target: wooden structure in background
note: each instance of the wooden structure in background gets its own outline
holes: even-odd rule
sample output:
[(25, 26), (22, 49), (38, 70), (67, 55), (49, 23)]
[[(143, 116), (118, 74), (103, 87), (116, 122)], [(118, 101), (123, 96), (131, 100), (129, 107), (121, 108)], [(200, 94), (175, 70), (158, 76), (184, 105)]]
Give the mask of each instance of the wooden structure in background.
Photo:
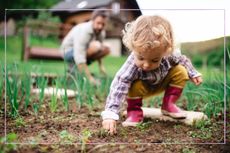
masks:
[[(53, 15), (58, 16), (64, 24), (73, 25), (73, 26), (83, 22), (89, 21), (90, 20), (93, 9), (102, 8), (108, 9), (109, 17), (109, 19), (106, 28), (107, 37), (111, 38), (112, 37), (121, 37), (121, 31), (124, 27), (125, 23), (126, 23), (135, 19), (142, 14), (136, 1), (137, 0), (130, 0), (132, 1), (124, 0), (103, 0), (99, 1), (85, 0), (71, 0), (69, 1), (61, 1), (55, 5), (53, 6), (51, 11)], [(123, 10), (126, 9), (128, 10)]]
[[(57, 37), (61, 38), (68, 33), (68, 32), (72, 27), (67, 25), (59, 24), (53, 24), (53, 27), (49, 27), (45, 22), (45, 24), (39, 27), (38, 25), (38, 27), (30, 25), (26, 25), (23, 30), (23, 49), (22, 47), (23, 52), (22, 59), (26, 61), (29, 59), (46, 59), (63, 60), (61, 52), (60, 53), (59, 48), (52, 48), (37, 46), (32, 46), (30, 43), (30, 37), (31, 33), (36, 33), (37, 35), (41, 35), (46, 36), (51, 34)], [(48, 30), (47, 28), (48, 26)]]
[[(122, 30), (127, 22), (129, 22), (136, 19), (137, 17), (141, 15), (141, 12), (137, 3), (136, 0), (83, 0), (63, 0), (58, 3), (51, 8), (52, 15), (59, 16), (59, 17), (63, 23), (64, 24), (73, 25), (73, 26), (83, 22), (89, 21), (90, 20), (93, 9), (102, 8), (104, 8), (108, 10), (109, 18), (106, 27), (106, 37), (111, 40), (114, 41), (119, 42), (121, 47), (120, 48), (118, 52), (122, 53), (120, 54), (125, 54), (126, 52), (121, 40)], [(120, 47), (116, 47), (114, 48), (118, 48)], [(111, 44), (114, 45), (116, 44)]]
[[(62, 59), (62, 56), (58, 48), (50, 48), (38, 46), (31, 46), (30, 41), (30, 33), (35, 33), (39, 35), (41, 34), (45, 35), (46, 34), (53, 34), (57, 36), (61, 41), (64, 37), (73, 26), (83, 22), (89, 21), (91, 19), (92, 9), (100, 8), (103, 7), (107, 9), (109, 14), (109, 19), (106, 28), (106, 33), (107, 39), (109, 39), (113, 46), (112, 49), (116, 49), (111, 52), (118, 52), (118, 54), (125, 54), (125, 48), (121, 41), (121, 32), (124, 27), (126, 23), (133, 20), (141, 14), (141, 12), (137, 3), (136, 0), (129, 1), (125, 0), (105, 0), (99, 1), (83, 0), (72, 0), (68, 1), (61, 1), (56, 5), (52, 7), (51, 11), (53, 15), (59, 16), (63, 23), (58, 25), (54, 23), (41, 23), (35, 23), (32, 25), (26, 25), (24, 29), (23, 42), (23, 59), (27, 60), (31, 58), (36, 59)], [(119, 9), (130, 9), (128, 10), (121, 10)], [(39, 26), (33, 26), (37, 24)], [(116, 43), (112, 42), (118, 42)]]

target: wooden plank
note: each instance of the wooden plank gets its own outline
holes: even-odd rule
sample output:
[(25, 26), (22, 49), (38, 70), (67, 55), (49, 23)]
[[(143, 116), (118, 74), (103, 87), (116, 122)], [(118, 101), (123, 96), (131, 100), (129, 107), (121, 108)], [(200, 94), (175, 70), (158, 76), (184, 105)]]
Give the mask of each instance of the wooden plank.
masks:
[[(184, 111), (187, 115), (188, 116), (184, 119), (174, 119), (168, 116), (163, 115), (160, 108), (150, 108), (142, 107), (143, 113), (145, 118), (158, 119), (156, 120), (164, 121), (179, 122), (183, 123), (187, 125), (194, 125), (196, 121), (205, 120), (207, 119), (207, 116), (202, 112), (188, 111)], [(122, 125), (125, 126), (136, 126), (136, 124), (132, 125), (127, 124), (123, 122)], [(124, 110), (123, 115), (125, 115), (128, 113), (125, 111)]]
[(63, 60), (63, 56), (61, 52), (60, 53), (59, 48), (40, 47), (38, 46), (31, 46), (30, 41), (30, 35), (31, 33), (44, 36), (51, 35), (57, 36), (62, 38), (64, 34), (65, 35), (70, 31), (72, 27), (71, 25), (67, 25), (59, 24), (55, 25), (52, 23), (46, 22), (44, 23), (35, 21), (31, 21), (31, 23), (26, 25), (24, 28), (23, 33), (23, 42), (22, 47), (23, 45), (22, 51), (23, 49), (22, 55), (22, 59), (26, 61), (29, 59), (40, 59), (59, 60)]
[[(53, 94), (59, 98), (59, 99), (65, 95), (65, 89), (60, 88), (48, 87), (44, 89), (44, 95), (48, 97), (51, 97)], [(73, 98), (77, 95), (77, 91), (72, 90), (68, 89), (66, 89), (68, 99), (69, 98)], [(32, 88), (31, 93), (34, 94), (39, 95), (41, 91), (41, 89), (37, 88)]]
[(49, 59), (56, 59), (63, 60), (63, 56), (59, 49), (57, 48), (51, 48), (39, 47), (33, 46), (35, 47), (31, 47), (30, 50), (30, 58), (34, 58)]
[(52, 73), (37, 73), (31, 72), (30, 74), (32, 78), (42, 77), (54, 79), (58, 77), (62, 77), (65, 75), (60, 75)]

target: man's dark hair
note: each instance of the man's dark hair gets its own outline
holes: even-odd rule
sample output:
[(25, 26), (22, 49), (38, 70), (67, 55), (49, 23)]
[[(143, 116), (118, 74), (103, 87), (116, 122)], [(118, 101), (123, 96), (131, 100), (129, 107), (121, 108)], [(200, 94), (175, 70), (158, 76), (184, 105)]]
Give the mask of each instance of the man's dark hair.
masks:
[(93, 20), (97, 17), (100, 16), (104, 18), (107, 18), (108, 16), (108, 10), (107, 12), (106, 8), (100, 8), (95, 10), (94, 10), (91, 16), (92, 21)]

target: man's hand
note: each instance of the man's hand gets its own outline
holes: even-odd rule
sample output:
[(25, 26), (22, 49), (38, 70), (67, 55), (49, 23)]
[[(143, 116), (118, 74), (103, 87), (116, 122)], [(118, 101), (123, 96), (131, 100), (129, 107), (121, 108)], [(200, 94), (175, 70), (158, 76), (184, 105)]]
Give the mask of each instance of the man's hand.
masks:
[(100, 72), (105, 76), (106, 76), (106, 71), (104, 65), (102, 64), (102, 60), (100, 59), (98, 60)]
[(201, 76), (197, 76), (199, 77), (191, 78), (191, 81), (196, 85), (200, 85), (203, 81), (202, 77)]
[(88, 66), (84, 63), (80, 63), (82, 64), (78, 64), (78, 69), (81, 70), (79, 71), (83, 73), (83, 71), (88, 79), (89, 79), (90, 83), (94, 85), (95, 86), (100, 85), (100, 81), (96, 80), (92, 75), (89, 70)]
[(116, 128), (116, 121), (112, 119), (107, 119), (103, 120), (102, 124), (104, 129), (107, 131), (108, 131), (109, 134), (112, 135), (117, 133)]
[(92, 85), (96, 86), (100, 85), (100, 81), (91, 76), (90, 76), (89, 80), (91, 84), (94, 84)]
[(102, 64), (100, 67), (100, 71), (105, 77), (107, 75), (106, 72), (105, 68)]

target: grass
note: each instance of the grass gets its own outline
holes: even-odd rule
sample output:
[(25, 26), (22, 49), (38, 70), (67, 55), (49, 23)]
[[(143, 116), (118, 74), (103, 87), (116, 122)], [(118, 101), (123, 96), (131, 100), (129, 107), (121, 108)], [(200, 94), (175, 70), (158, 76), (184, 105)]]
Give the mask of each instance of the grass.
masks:
[[(209, 117), (214, 116), (220, 113), (223, 113), (224, 101), (224, 71), (220, 68), (216, 68), (212, 66), (205, 69), (198, 69), (203, 75), (204, 83), (200, 86), (196, 86), (191, 83), (188, 83), (184, 91), (184, 96), (186, 100), (186, 106), (188, 110), (195, 110), (204, 111)], [(84, 104), (89, 105), (91, 108), (95, 103), (95, 94), (100, 94), (103, 100), (107, 96), (108, 90), (113, 77), (119, 69), (126, 59), (128, 57), (116, 57), (108, 56), (102, 60), (107, 71), (108, 77), (102, 79), (102, 75), (100, 77), (98, 63), (94, 62), (89, 67), (90, 71), (96, 76), (102, 80), (100, 88), (94, 89), (85, 78), (84, 76), (72, 77), (73, 85), (73, 89), (79, 91), (79, 95), (75, 97), (80, 107)], [(17, 69), (17, 72), (24, 72), (45, 73), (47, 72), (51, 73), (55, 73), (59, 75), (65, 75), (65, 70), (66, 64), (62, 61), (38, 60), (30, 60), (26, 62), (21, 61), (21, 52), (22, 48), (21, 44), (21, 36), (15, 36), (13, 37), (7, 37), (7, 49), (6, 53), (7, 71), (15, 72), (14, 69)], [(13, 82), (7, 79), (7, 93), (11, 103), (12, 107), (15, 112), (11, 112), (15, 115), (17, 114), (17, 110), (15, 110), (18, 106), (18, 102), (21, 100), (19, 96), (18, 98), (20, 85), (18, 78), (13, 78)], [(59, 47), (60, 43), (57, 39), (51, 38), (44, 39), (36, 38), (32, 37), (31, 44), (35, 45), (53, 47)], [(26, 96), (24, 101), (26, 102), (25, 106), (26, 108), (30, 103), (36, 113), (40, 106), (36, 103), (31, 104), (29, 96), (29, 87), (30, 83), (26, 83), (26, 80), (31, 80), (26, 77), (21, 79), (23, 85), (22, 90)], [(0, 39), (0, 57), (1, 61), (4, 61), (4, 39)], [(158, 106), (161, 105), (161, 98), (157, 97), (156, 96), (155, 100), (151, 100), (151, 106), (153, 106), (156, 101)], [(64, 96), (63, 98), (63, 104), (66, 110), (68, 110), (68, 102)], [(229, 85), (230, 76), (227, 74), (227, 93), (230, 90)], [(64, 84), (62, 83), (61, 87), (67, 88), (68, 83), (64, 81)], [(43, 101), (43, 97), (42, 92), (40, 96), (40, 101)], [(55, 95), (53, 95), (53, 102), (56, 103)], [(0, 86), (3, 86), (3, 81), (0, 80)], [(229, 97), (227, 97), (227, 101), (230, 101)], [(59, 83), (55, 83), (56, 86)], [(0, 63), (3, 65), (3, 62)], [(53, 106), (56, 107), (56, 104)], [(60, 82), (60, 80), (56, 82)]]
[(31, 92), (31, 78), (29, 73), (25, 73), (25, 74), (22, 78), (21, 83), (23, 95), (25, 95), (25, 106), (24, 106), (26, 110), (29, 105), (31, 98), (30, 99), (31, 94), (30, 96)]
[(61, 142), (59, 143), (63, 144), (68, 143), (68, 144), (73, 143), (75, 143), (73, 142), (77, 140), (77, 138), (76, 137), (67, 131), (65, 130), (61, 131), (59, 134), (60, 140)]
[(224, 75), (223, 71), (216, 69), (212, 69), (212, 71), (206, 70), (200, 70), (203, 74), (204, 81), (201, 86), (196, 86), (192, 83), (188, 83), (186, 89), (185, 87), (184, 95), (186, 96), (187, 100), (187, 109), (190, 110), (195, 110), (204, 111), (210, 118), (213, 114), (214, 116), (218, 115), (218, 113), (222, 112), (223, 114), (224, 100), (224, 84), (223, 79), (224, 81)]
[[(19, 94), (18, 96), (19, 89), (18, 91), (19, 87), (19, 78), (15, 75), (12, 76), (12, 77), (8, 75), (8, 69), (5, 71), (6, 75), (6, 91), (8, 99), (8, 101), (11, 107), (10, 106), (11, 110), (11, 114), (13, 117), (17, 117), (18, 116), (19, 100), (18, 98)], [(13, 66), (12, 69), (13, 71), (17, 72), (17, 66)]]
[(12, 152), (10, 151), (15, 150), (17, 149), (17, 145), (15, 144), (15, 140), (16, 141), (18, 136), (16, 136), (18, 135), (14, 133), (10, 133), (5, 136), (7, 137), (0, 137), (0, 153)]
[(57, 80), (53, 81), (53, 83), (51, 84), (55, 85), (56, 83), (56, 88), (53, 88), (51, 99), (50, 103), (49, 104), (50, 109), (52, 113), (56, 111), (57, 109), (58, 104), (56, 103), (58, 102), (57, 95), (57, 90), (58, 92), (57, 88), (58, 82), (55, 81)]
[(5, 77), (4, 79), (4, 69), (3, 65), (0, 64), (0, 99), (1, 101), (3, 97), (3, 93), (4, 81)]
[[(21, 37), (23, 36), (9, 36), (11, 37), (7, 37), (6, 44), (6, 62), (7, 64), (11, 64), (13, 63), (19, 65), (19, 67), (18, 71), (24, 71), (21, 69), (26, 69), (31, 70), (36, 73), (37, 72), (45, 71), (46, 72), (54, 73), (62, 75), (64, 74), (64, 69), (65, 65), (63, 61), (47, 60), (43, 60), (31, 59), (26, 62), (21, 60), (22, 54), (22, 42)], [(124, 61), (125, 61), (126, 57), (117, 57), (107, 56), (103, 61), (104, 64), (107, 71), (107, 73), (110, 77), (114, 76), (116, 72), (120, 67)], [(34, 45), (46, 47), (52, 47), (56, 48), (60, 47), (60, 43), (57, 39), (53, 38), (49, 38), (45, 39), (37, 38), (32, 37), (31, 42), (32, 45)], [(4, 39), (0, 39), (0, 61), (5, 61), (4, 54), (5, 54), (4, 50), (5, 42), (4, 44)], [(99, 75), (99, 71), (98, 64), (96, 61), (89, 66), (90, 71), (96, 75)]]

